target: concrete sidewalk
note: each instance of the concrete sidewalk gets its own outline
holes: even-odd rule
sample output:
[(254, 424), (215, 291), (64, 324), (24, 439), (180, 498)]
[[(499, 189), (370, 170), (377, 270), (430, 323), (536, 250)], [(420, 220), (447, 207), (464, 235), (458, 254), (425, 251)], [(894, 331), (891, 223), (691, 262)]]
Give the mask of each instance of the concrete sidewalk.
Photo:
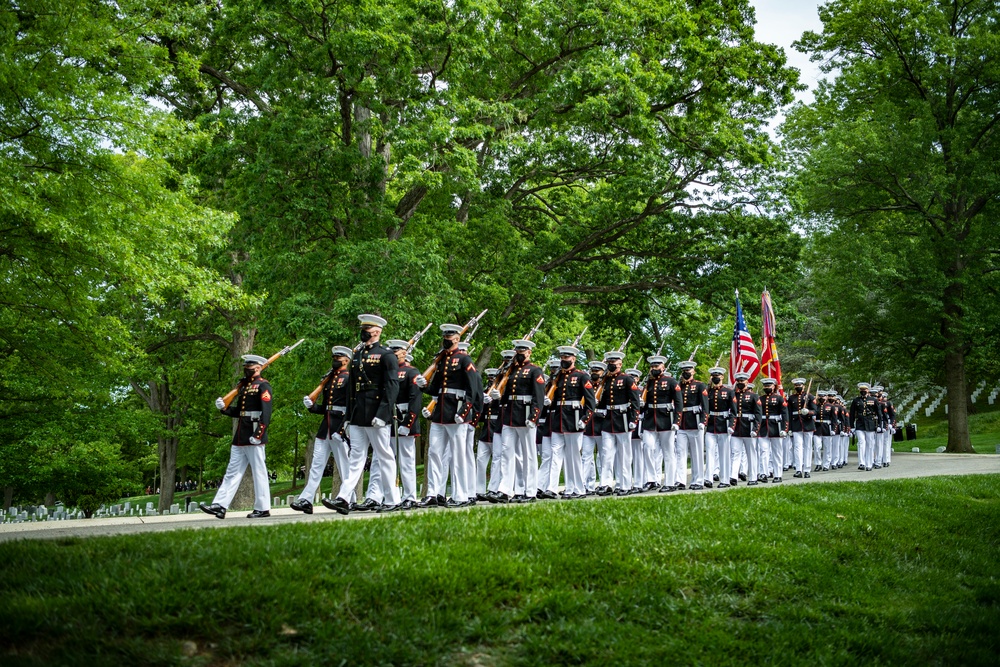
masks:
[[(285, 507), (272, 510), (270, 518), (247, 520), (245, 511), (234, 511), (223, 521), (204, 514), (193, 514), (140, 517), (120, 517), (66, 521), (11, 524), (0, 524), (0, 542), (27, 539), (54, 539), (159, 532), (181, 529), (262, 526), (296, 522), (314, 522), (373, 519), (385, 516), (399, 516), (400, 512), (383, 515), (368, 512), (354, 513), (344, 517), (317, 504), (315, 515), (305, 515)], [(795, 479), (787, 472), (782, 485), (914, 478), (921, 477), (984, 474), (1000, 474), (1000, 455), (976, 455), (893, 453), (891, 467), (869, 472), (857, 470), (857, 461), (840, 470), (813, 473), (810, 479)], [(724, 493), (732, 490), (707, 489), (696, 492), (686, 491), (657, 496), (665, 499), (687, 493)], [(626, 501), (634, 496), (619, 498), (611, 496), (606, 498), (592, 497), (586, 501)], [(445, 509), (426, 509), (401, 513), (407, 515), (433, 511), (440, 512), (454, 511)], [(752, 493), (763, 492), (777, 485), (763, 484), (751, 489)], [(479, 503), (477, 507), (462, 511), (476, 511), (480, 508), (500, 508), (504, 506)], [(652, 493), (641, 496), (648, 497), (659, 495)]]

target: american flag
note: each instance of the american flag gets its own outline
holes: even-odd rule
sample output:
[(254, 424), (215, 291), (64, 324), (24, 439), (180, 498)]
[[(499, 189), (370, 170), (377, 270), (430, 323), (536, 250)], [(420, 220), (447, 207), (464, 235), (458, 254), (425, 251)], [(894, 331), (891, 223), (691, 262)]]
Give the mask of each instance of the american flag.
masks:
[(750, 373), (750, 382), (755, 381), (760, 369), (760, 365), (752, 338), (746, 326), (738, 292), (736, 291), (736, 320), (732, 342), (729, 366), (729, 373), (730, 381), (735, 382), (735, 373), (740, 372)]
[(762, 294), (762, 319), (763, 323), (761, 365), (761, 370), (764, 376), (775, 379), (777, 383), (778, 390), (783, 394), (781, 375), (781, 368), (775, 341), (775, 321), (773, 309), (769, 292), (765, 290)]

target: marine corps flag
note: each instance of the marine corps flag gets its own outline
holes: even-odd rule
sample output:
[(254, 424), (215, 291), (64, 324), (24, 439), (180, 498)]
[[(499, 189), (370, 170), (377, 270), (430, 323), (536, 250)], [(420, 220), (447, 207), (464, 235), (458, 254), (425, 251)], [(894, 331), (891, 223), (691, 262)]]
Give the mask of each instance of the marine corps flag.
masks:
[(775, 341), (775, 321), (773, 309), (769, 292), (765, 290), (762, 294), (762, 318), (763, 326), (762, 339), (761, 372), (764, 377), (772, 378), (776, 380), (779, 391), (784, 396), (784, 392), (781, 377), (781, 368)]

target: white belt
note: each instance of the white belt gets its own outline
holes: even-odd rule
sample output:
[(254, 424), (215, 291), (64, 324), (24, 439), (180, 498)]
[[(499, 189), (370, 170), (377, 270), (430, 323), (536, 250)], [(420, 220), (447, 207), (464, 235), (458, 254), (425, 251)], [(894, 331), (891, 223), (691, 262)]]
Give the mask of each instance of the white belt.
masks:
[(626, 404), (622, 404), (612, 405), (608, 408), (618, 411), (623, 411), (628, 409), (629, 408), (629, 404), (627, 402)]
[(262, 416), (262, 411), (241, 411), (240, 414), (241, 417), (248, 417), (254, 419), (258, 419)]
[(728, 417), (730, 414), (729, 410), (724, 412), (709, 412), (710, 417), (711, 416), (724, 417)]
[(562, 406), (580, 406), (580, 400), (574, 401), (559, 401), (554, 404)]
[(666, 409), (671, 412), (674, 411), (674, 405), (671, 403), (663, 404), (650, 404), (645, 407), (650, 407), (656, 409)]
[(767, 417), (768, 420), (779, 421), (783, 421), (784, 417), (780, 415), (772, 415)]
[(533, 399), (533, 395), (515, 395), (511, 397), (515, 400), (526, 403), (530, 403)]
[(605, 416), (606, 414), (606, 410), (604, 409), (597, 409), (596, 408), (595, 413), (600, 416)]
[(685, 407), (683, 408), (683, 412), (689, 412), (696, 413), (701, 412), (701, 406), (688, 406), (690, 407)]
[(408, 412), (409, 403), (399, 403), (397, 405), (396, 403), (396, 408), (401, 412)]
[(454, 395), (460, 398), (464, 397), (466, 395), (466, 391), (461, 389), (444, 388), (441, 393)]
[(821, 420), (816, 420), (817, 423), (829, 424), (832, 422), (829, 420), (825, 420), (819, 419)]
[(346, 414), (346, 406), (327, 406), (326, 411), (341, 414)]

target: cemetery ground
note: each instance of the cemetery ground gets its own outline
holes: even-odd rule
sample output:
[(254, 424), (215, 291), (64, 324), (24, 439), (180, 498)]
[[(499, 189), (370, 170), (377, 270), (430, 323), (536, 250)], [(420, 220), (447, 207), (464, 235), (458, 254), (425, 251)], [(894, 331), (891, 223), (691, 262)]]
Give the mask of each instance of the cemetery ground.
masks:
[(996, 664), (1000, 657), (1000, 520), (1000, 474), (775, 486), (697, 493), (388, 515), (374, 521), (297, 522), (233, 530), (202, 530), (96, 538), (0, 543), (0, 663), (7, 665), (210, 665), (377, 664), (418, 665), (689, 664)]

